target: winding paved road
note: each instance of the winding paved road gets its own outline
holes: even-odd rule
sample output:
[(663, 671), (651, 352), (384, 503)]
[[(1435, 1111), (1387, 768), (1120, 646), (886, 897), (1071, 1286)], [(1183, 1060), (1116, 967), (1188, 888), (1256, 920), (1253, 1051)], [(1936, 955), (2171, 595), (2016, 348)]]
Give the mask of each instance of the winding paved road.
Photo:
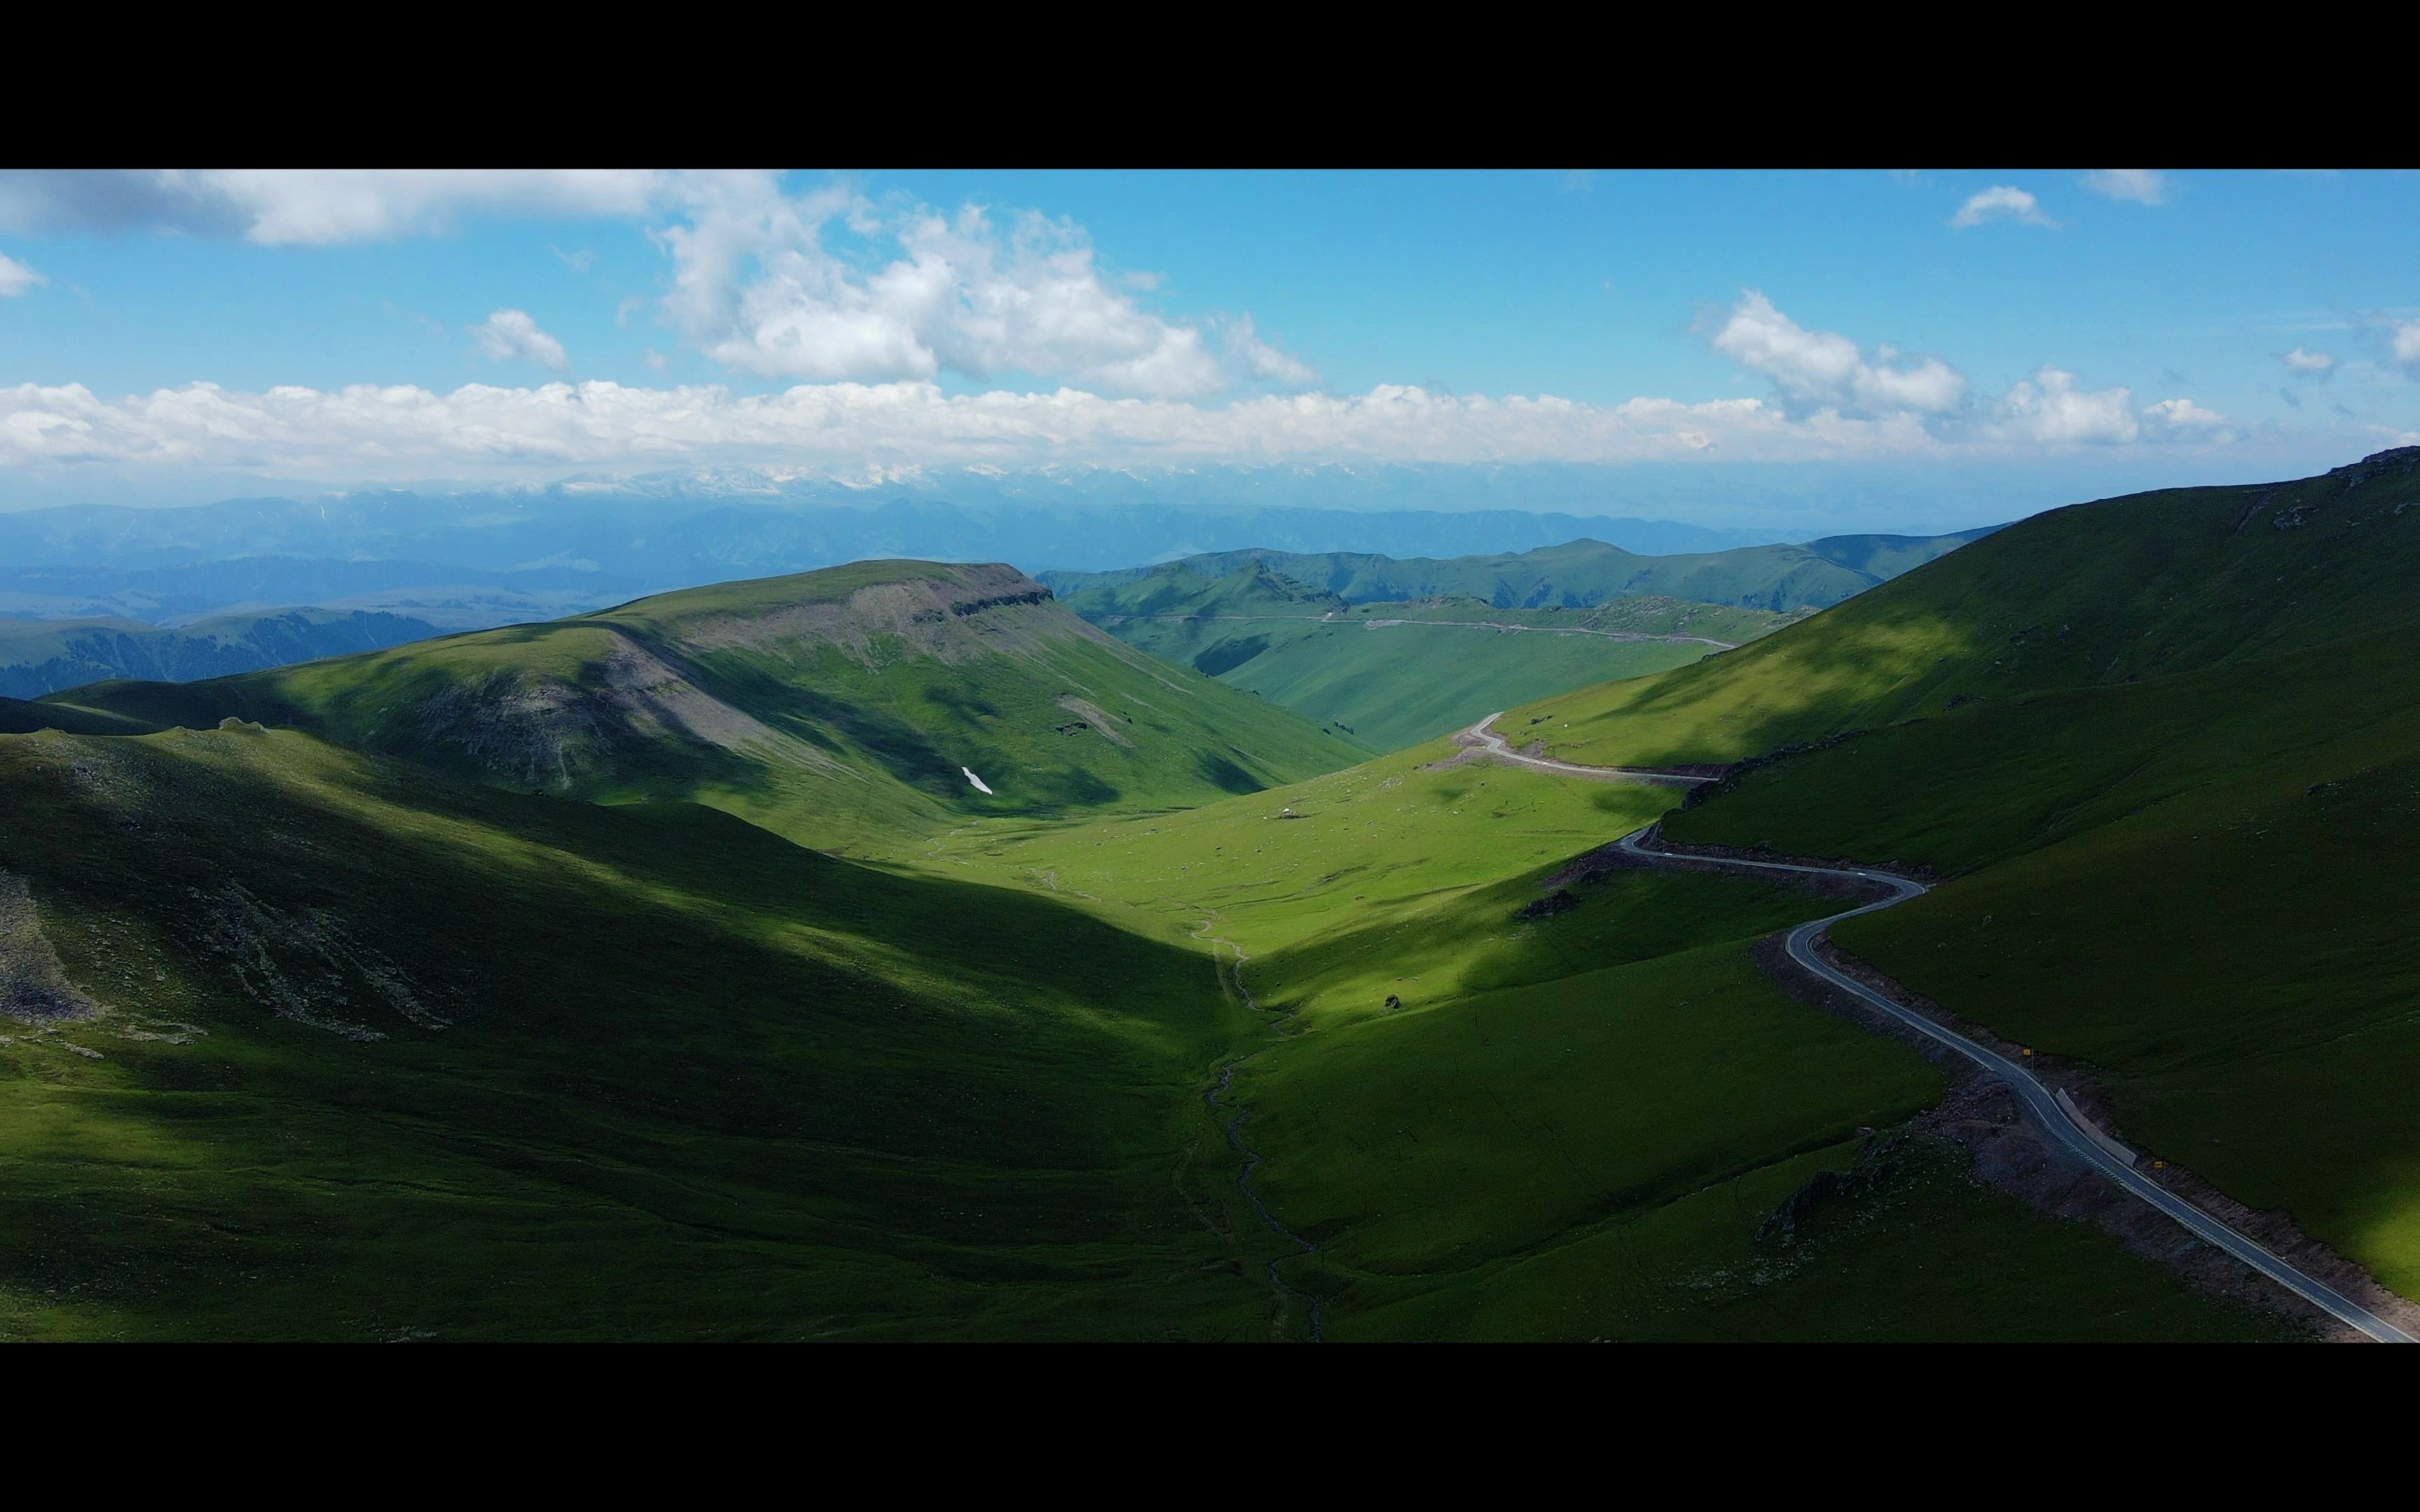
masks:
[[(2420, 1340), (2155, 1182), (2101, 1143), (2092, 1130), (2023, 1066), (1901, 1006), (1823, 961), (1813, 948), (1824, 932), (1838, 921), (1889, 907), (1930, 890), (1924, 884), (1881, 872), (1685, 855), (1649, 849), (1646, 842), (1658, 827), (1652, 824), (1617, 841), (1622, 851), (1639, 857), (1689, 860), (1729, 867), (1853, 879), (1889, 887), (1890, 896), (1797, 926), (1788, 934), (1786, 948), (1791, 958), (1807, 971), (1968, 1059), (2004, 1083), (2062, 1149), (2207, 1242), (2374, 1340), (2412, 1344)], [(1497, 759), (1554, 773), (1597, 775), (1624, 769), (1582, 767), (1517, 754), (1487, 728), (1497, 716), (1492, 715), (1468, 731)]]
[[(1468, 622), (1388, 618), (1372, 618), (1357, 622), (1368, 629), (1419, 625), (1486, 629), (1501, 633), (1534, 633), (1547, 635), (1589, 635), (1623, 641), (1652, 641), (1704, 644), (1722, 650), (1737, 649), (1737, 643), (1685, 634), (1608, 630), (1574, 625), (1528, 625), (1493, 622)], [(1103, 614), (1097, 623), (1106, 624), (1136, 619), (1173, 622), (1273, 622), (1326, 624), (1336, 623), (1334, 610), (1325, 615)]]
[(1483, 754), (1497, 760), (1559, 774), (1578, 776), (1602, 780), (1631, 780), (1679, 786), (1693, 786), (1714, 779), (1639, 768), (1596, 766), (1570, 764), (1513, 752), (1505, 737), (1488, 728), (1503, 715), (1501, 710), (1481, 720), (1464, 733), (1476, 741)]

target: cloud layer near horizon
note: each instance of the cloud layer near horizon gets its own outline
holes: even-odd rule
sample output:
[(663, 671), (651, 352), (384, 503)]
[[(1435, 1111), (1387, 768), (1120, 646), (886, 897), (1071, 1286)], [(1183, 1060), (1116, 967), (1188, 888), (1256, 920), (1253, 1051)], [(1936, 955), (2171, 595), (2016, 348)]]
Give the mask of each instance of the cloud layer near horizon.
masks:
[[(659, 314), (685, 344), (743, 377), (799, 385), (753, 395), (719, 384), (653, 387), (580, 381), (581, 356), (518, 307), (497, 309), (467, 333), (487, 359), (550, 371), (563, 380), (534, 387), (380, 385), (241, 392), (204, 381), (112, 399), (76, 384), (0, 389), (0, 467), (196, 466), (363, 481), (468, 471), (501, 476), (552, 467), (619, 471), (675, 466), (1202, 461), (1617, 463), (1686, 457), (1761, 461), (2012, 455), (2152, 444), (2229, 445), (2242, 428), (2183, 395), (2142, 400), (2122, 385), (2093, 390), (2052, 362), (1999, 394), (1981, 393), (1951, 362), (1802, 325), (1753, 288), (1699, 328), (1709, 347), (1772, 385), (1764, 397), (1586, 404), (1551, 396), (1463, 396), (1388, 383), (1357, 394), (1304, 393), (1319, 377), (1241, 314), (1156, 314), (1137, 299), (1156, 279), (1104, 266), (1083, 228), (1063, 218), (966, 205), (952, 212), (836, 181), (799, 192), (771, 173), (162, 171), (58, 175), (0, 172), (0, 229), (152, 229), (238, 238), (265, 246), (333, 245), (442, 233), (470, 216), (568, 215), (646, 220), (670, 266)], [(1972, 196), (1952, 224), (2052, 223), (2029, 192), (1999, 184)], [(2152, 205), (2166, 189), (2149, 171), (2110, 171), (2087, 182), (2096, 192)], [(0, 295), (24, 292), (43, 276), (30, 267), (0, 261)], [(2420, 322), (2397, 332), (2396, 357), (2420, 374)], [(947, 375), (995, 390), (953, 393)]]
[(1213, 408), (1176, 400), (1112, 398), (1079, 391), (951, 394), (930, 382), (803, 385), (768, 395), (740, 395), (720, 386), (635, 388), (599, 381), (510, 388), (473, 383), (442, 394), (420, 387), (359, 385), (331, 392), (287, 386), (250, 394), (202, 382), (110, 401), (78, 385), (0, 388), (0, 466), (106, 464), (204, 466), (367, 481), (464, 470), (498, 475), (549, 468), (618, 469), (766, 464), (1135, 462), (1159, 460), (1615, 463), (1698, 456), (1762, 461), (1952, 455), (2048, 445), (2206, 438), (2220, 418), (2190, 406), (2137, 410), (2125, 389), (2081, 394), (2054, 368), (1957, 439), (1944, 439), (1914, 412), (1857, 417), (1828, 407), (1801, 414), (1755, 397), (1690, 404), (1646, 396), (1606, 408), (1551, 397), (1451, 396), (1411, 386), (1381, 386), (1360, 395), (1264, 395)]

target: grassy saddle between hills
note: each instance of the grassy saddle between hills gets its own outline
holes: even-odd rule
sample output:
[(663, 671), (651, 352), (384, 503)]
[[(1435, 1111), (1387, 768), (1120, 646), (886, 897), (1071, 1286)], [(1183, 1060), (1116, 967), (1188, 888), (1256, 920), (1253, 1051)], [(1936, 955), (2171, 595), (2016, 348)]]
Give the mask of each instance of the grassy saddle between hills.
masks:
[(1446, 733), (1516, 702), (1680, 665), (1768, 632), (1791, 617), (1772, 612), (1664, 597), (1625, 596), (1585, 608), (1502, 609), (1470, 597), (1358, 604), (1304, 586), (1256, 563), (1223, 579), (1173, 569), (1123, 586), (1095, 588), (1075, 595), (1068, 606), (1120, 640), (1166, 661), (1178, 662), (1345, 733), (1373, 749), (1399, 748)]

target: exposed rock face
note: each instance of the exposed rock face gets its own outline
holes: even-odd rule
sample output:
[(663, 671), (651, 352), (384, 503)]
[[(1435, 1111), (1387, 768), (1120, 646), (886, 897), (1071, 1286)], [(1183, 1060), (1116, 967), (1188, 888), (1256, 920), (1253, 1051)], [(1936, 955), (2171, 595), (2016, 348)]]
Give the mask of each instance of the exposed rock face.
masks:
[(23, 877), (0, 870), (0, 1014), (25, 1022), (42, 1023), (96, 1017), (101, 1006), (66, 980), (57, 954), (41, 931), (28, 885)]
[[(2236, 520), (2235, 532), (2240, 533), (2282, 494), (2291, 491), (2305, 495), (2296, 501), (2278, 507), (2269, 519), (2273, 529), (2282, 532), (2300, 528), (2337, 498), (2378, 481), (2412, 478), (2420, 473), (2420, 446), (2388, 449), (2330, 471), (2324, 478), (2341, 481), (2342, 487), (2332, 493), (2312, 493), (2309, 485), (2319, 480), (2277, 485), (2256, 495)], [(2409, 500), (2395, 504), (2389, 517), (2398, 517), (2420, 501)]]
[[(874, 670), (914, 656), (959, 664), (985, 656), (1032, 656), (1073, 636), (1124, 650), (1112, 638), (1051, 606), (1051, 591), (1011, 566), (939, 565), (919, 576), (867, 584), (838, 597), (816, 598), (812, 584), (761, 583), (693, 609), (659, 612), (643, 601), (634, 613), (601, 614), (564, 632), (593, 637), (577, 674), (507, 667), (435, 690), (416, 711), (420, 736), (431, 745), (457, 747), (497, 778), (535, 789), (564, 792), (618, 779), (660, 755), (667, 741), (700, 754), (728, 753), (748, 763), (847, 779), (864, 776), (807, 739), (768, 724), (719, 695), (715, 668), (730, 655), (777, 663), (777, 675), (811, 682), (816, 663), (835, 655)], [(1113, 745), (1133, 744), (1120, 723), (1089, 701), (1069, 694), (1060, 704)]]
[(723, 749), (827, 772), (841, 770), (838, 763), (811, 744), (771, 728), (700, 688), (653, 653), (615, 631), (591, 680), (577, 682), (544, 674), (503, 671), (441, 690), (422, 706), (420, 717), (431, 742), (461, 746), (487, 770), (534, 787), (566, 789), (585, 779), (608, 776), (616, 755), (666, 733)]
[(442, 688), (423, 705), (419, 714), (430, 743), (459, 746), (486, 770), (531, 787), (566, 788), (580, 778), (600, 770), (613, 745), (612, 733), (595, 692), (561, 679), (526, 677), (501, 671), (477, 680)]
[(1567, 912), (1579, 906), (1580, 899), (1566, 889), (1559, 889), (1555, 892), (1527, 904), (1517, 911), (1517, 917), (1523, 919), (1537, 919), (1550, 918)]
[(1784, 1200), (1761, 1222), (1755, 1238), (1760, 1242), (1790, 1242), (1799, 1225), (1826, 1203), (1854, 1200), (1886, 1185), (1904, 1168), (1906, 1134), (1898, 1133), (1867, 1138), (1854, 1164), (1846, 1171), (1822, 1170)]
[(1135, 743), (1119, 730), (1119, 721), (1092, 702), (1071, 694), (1062, 696), (1056, 701), (1057, 706), (1076, 716), (1094, 733), (1114, 745), (1131, 748)]
[(1017, 653), (1040, 639), (1074, 634), (1105, 640), (1113, 639), (1067, 614), (1030, 612), (1053, 599), (1051, 590), (1005, 563), (950, 566), (924, 577), (862, 586), (844, 598), (766, 605), (684, 616), (675, 626), (682, 645), (703, 653), (734, 648), (794, 657), (830, 646), (870, 667), (881, 660), (887, 641), (896, 649), (954, 664), (985, 654)]
[(424, 1029), (443, 1029), (449, 1022), (431, 1008), (427, 994), (396, 962), (360, 943), (344, 915), (329, 909), (276, 910), (229, 878), (208, 902), (209, 923), (204, 948), (224, 960), (246, 996), (277, 1015), (364, 1043), (386, 1038), (384, 1032), (343, 1015), (373, 1002)]
[(2410, 472), (2420, 469), (2420, 445), (2390, 449), (2373, 454), (2358, 462), (2331, 470), (2327, 476), (2344, 479), (2348, 490), (2378, 477)]

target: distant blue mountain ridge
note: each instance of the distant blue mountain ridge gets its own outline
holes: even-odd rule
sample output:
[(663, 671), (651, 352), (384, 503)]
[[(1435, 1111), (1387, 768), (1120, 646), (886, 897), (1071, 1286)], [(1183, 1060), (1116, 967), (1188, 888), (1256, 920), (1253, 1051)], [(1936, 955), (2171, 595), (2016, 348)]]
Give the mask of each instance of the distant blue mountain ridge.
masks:
[[(1741, 544), (1734, 533), (1670, 521), (1503, 509), (1358, 509), (1165, 503), (1136, 496), (1147, 480), (1084, 472), (1063, 489), (972, 475), (957, 479), (985, 499), (978, 504), (824, 484), (737, 493), (691, 477), (639, 491), (575, 483), (526, 492), (361, 492), (310, 499), (252, 498), (175, 509), (82, 504), (0, 516), (0, 693), (24, 697), (107, 676), (208, 677), (453, 632), (585, 612), (657, 593), (883, 558), (1008, 563), (1060, 581), (1181, 561), (1206, 567), (1205, 553), (1249, 553), (1358, 584), (1357, 596), (1475, 591), (1502, 603), (1596, 603), (1609, 594), (1644, 592), (1787, 610), (1823, 606), (1957, 543), (1952, 537), (1837, 537), (1811, 547)], [(1169, 490), (1189, 498), (1205, 485), (1190, 474)]]
[(1677, 522), (1525, 511), (1346, 510), (1269, 506), (1206, 508), (1067, 501), (975, 506), (908, 495), (849, 503), (635, 496), (361, 494), (308, 500), (242, 499), (177, 510), (81, 505), (0, 515), (0, 567), (76, 566), (135, 570), (256, 557), (411, 561), (492, 572), (555, 566), (684, 583), (799, 570), (878, 556), (1010, 561), (1026, 569), (1106, 570), (1219, 549), (1357, 550), (1432, 556), (1521, 550), (1588, 536), (1645, 554), (1713, 550), (1766, 540), (1761, 532), (1719, 531)]

